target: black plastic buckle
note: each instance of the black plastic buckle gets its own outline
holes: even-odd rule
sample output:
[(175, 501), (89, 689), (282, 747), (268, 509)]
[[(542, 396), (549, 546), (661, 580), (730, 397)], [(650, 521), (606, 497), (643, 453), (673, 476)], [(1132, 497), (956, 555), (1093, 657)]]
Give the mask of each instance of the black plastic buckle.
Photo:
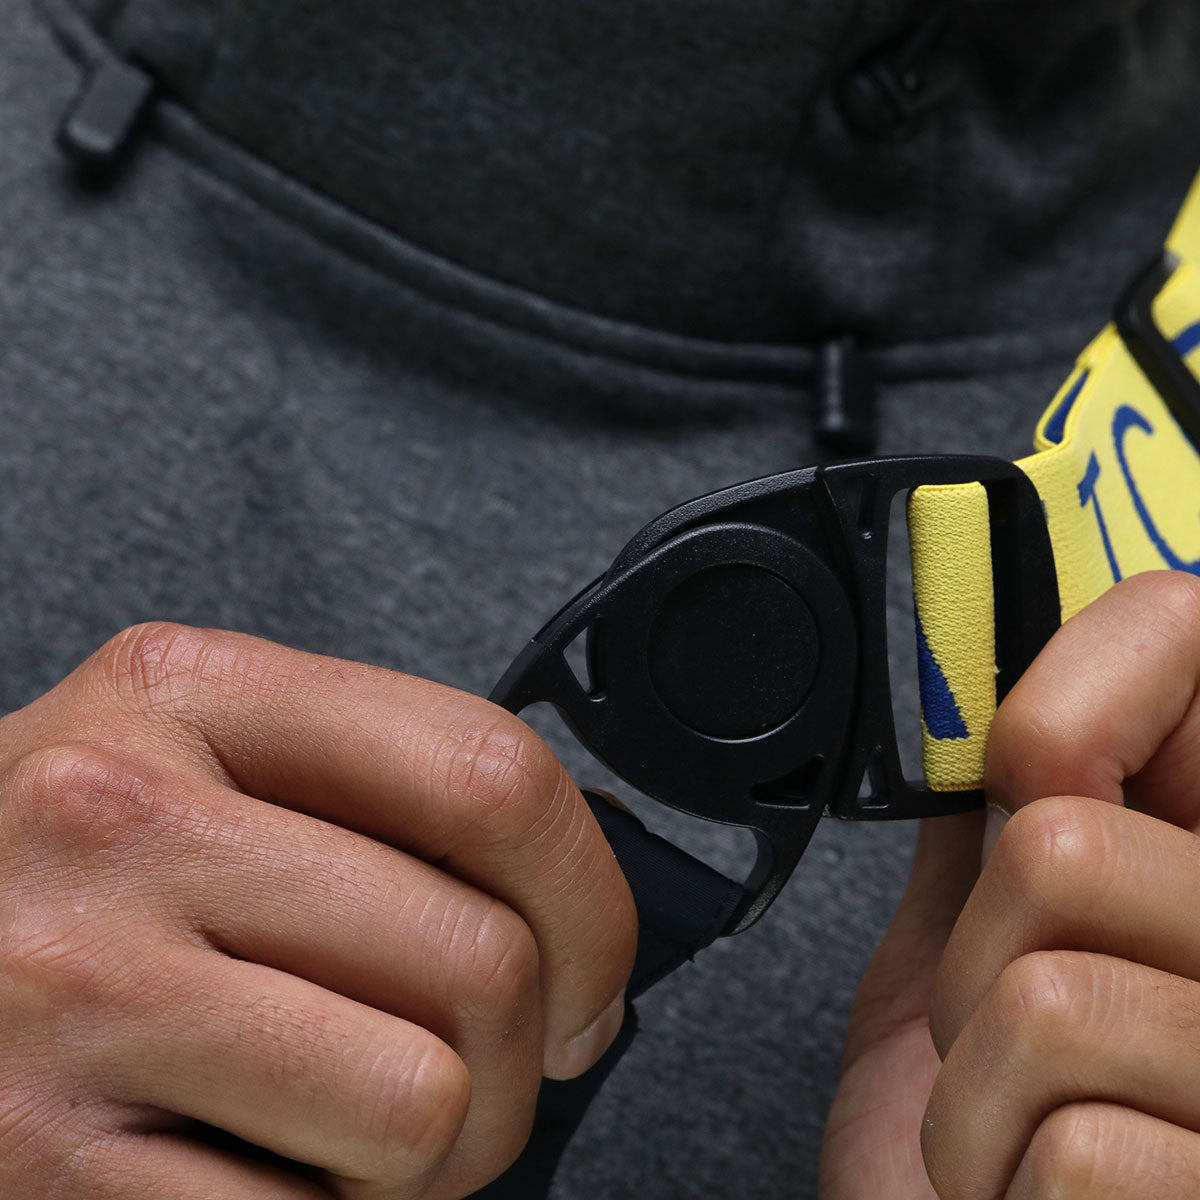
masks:
[(1153, 302), (1180, 265), (1180, 259), (1165, 249), (1136, 276), (1119, 299), (1114, 319), (1119, 334), (1129, 352), (1194, 446), (1200, 451), (1200, 383), (1170, 341), (1163, 335), (1153, 316)]
[[(842, 819), (892, 820), (949, 814), (982, 806), (981, 792), (936, 792), (904, 778), (897, 746), (887, 655), (886, 578), (889, 515), (894, 495), (920, 485), (981, 482), (989, 498), (1001, 697), (1029, 664), (1061, 622), (1056, 573), (1040, 497), (1020, 468), (995, 457), (883, 458), (784, 473), (738, 485), (680, 506), (648, 525), (623, 549), (607, 573), (568, 603), (532, 640), (499, 682), (490, 698), (516, 713), (539, 701), (553, 704), (582, 743), (634, 788), (673, 808), (709, 820), (751, 828), (760, 848), (744, 901), (725, 933), (741, 932), (760, 917), (792, 874), (823, 812)], [(585, 634), (591, 687), (582, 684), (568, 664), (567, 649)], [(865, 775), (871, 794), (859, 797)]]

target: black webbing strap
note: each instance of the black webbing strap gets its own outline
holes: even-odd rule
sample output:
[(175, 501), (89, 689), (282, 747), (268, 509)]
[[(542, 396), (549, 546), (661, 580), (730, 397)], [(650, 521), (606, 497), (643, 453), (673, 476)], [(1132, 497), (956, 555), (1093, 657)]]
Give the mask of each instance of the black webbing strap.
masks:
[[(636, 963), (626, 992), (631, 1001), (709, 944), (726, 929), (745, 889), (646, 829), (637, 818), (594, 794), (584, 793), (630, 884), (639, 914), (639, 942)], [(474, 1200), (535, 1200), (547, 1196), (561, 1155), (595, 1095), (638, 1032), (634, 1006), (627, 1002), (625, 1020), (619, 1035), (601, 1060), (584, 1075), (569, 1081), (544, 1081), (540, 1092), (533, 1134), (521, 1157), (503, 1176), (474, 1195)]]

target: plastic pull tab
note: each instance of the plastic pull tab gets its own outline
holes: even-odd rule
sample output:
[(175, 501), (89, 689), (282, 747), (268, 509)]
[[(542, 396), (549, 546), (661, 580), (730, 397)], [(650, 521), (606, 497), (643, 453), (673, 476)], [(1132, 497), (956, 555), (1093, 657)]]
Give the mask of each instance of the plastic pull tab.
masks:
[(853, 337), (848, 336), (824, 344), (819, 351), (815, 384), (815, 434), (821, 445), (835, 454), (858, 457), (873, 454), (877, 441), (876, 384), (870, 364)]
[(57, 144), (68, 157), (89, 171), (104, 170), (112, 166), (132, 140), (155, 86), (152, 76), (139, 66), (116, 58), (107, 58), (92, 68), (81, 91), (62, 120), (57, 133)]
[(841, 80), (837, 89), (837, 100), (846, 120), (852, 128), (865, 137), (881, 141), (912, 130), (922, 115), (950, 96), (959, 86), (959, 69), (954, 55), (945, 49), (944, 44), (951, 28), (954, 5), (948, 0), (939, 0), (929, 11), (923, 21), (905, 36), (858, 62)]

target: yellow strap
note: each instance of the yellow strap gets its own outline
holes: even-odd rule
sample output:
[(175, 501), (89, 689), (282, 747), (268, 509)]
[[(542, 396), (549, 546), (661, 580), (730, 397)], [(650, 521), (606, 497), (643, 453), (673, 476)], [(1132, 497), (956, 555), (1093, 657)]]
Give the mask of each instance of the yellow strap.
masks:
[[(1123, 578), (1148, 570), (1170, 568), (1200, 573), (1200, 456), (1110, 325), (1089, 345), (1038, 424), (1034, 441), (1036, 453), (1016, 463), (1034, 482), (1044, 504), (1057, 570), (1064, 621)], [(987, 736), (996, 707), (993, 597), (986, 496), (982, 485), (918, 487), (909, 498), (909, 525), (918, 634), (925, 774), (934, 791), (980, 787)], [(1200, 179), (1199, 175), (1169, 236), (1167, 246), (1182, 262), (1153, 304), (1155, 321), (1200, 379)]]
[(1200, 174), (1198, 174), (1193, 183), (1166, 241), (1167, 247), (1179, 258), (1185, 261), (1200, 262)]

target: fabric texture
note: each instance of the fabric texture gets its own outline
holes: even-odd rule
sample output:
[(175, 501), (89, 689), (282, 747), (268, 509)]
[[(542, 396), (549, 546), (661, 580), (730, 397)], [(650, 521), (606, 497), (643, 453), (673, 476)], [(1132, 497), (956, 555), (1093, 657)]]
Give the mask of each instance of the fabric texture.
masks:
[[(486, 692), (542, 620), (604, 567), (636, 529), (673, 503), (748, 478), (821, 460), (809, 417), (819, 338), (856, 333), (879, 380), (879, 451), (1024, 453), (1032, 426), (1132, 269), (1161, 241), (1192, 170), (1197, 11), (1185, 0), (964, 4), (958, 47), (944, 52), (967, 81), (899, 138), (877, 143), (846, 127), (833, 98), (837, 76), (923, 19), (926, 6), (884, 0), (648, 3), (327, 5), (206, 0), (0, 2), (0, 572), (0, 702), (8, 710), (33, 700), (121, 627), (150, 617), (232, 628)], [(642, 1036), (614, 1071), (564, 1160), (555, 1200), (704, 1197), (814, 1197), (817, 1156), (854, 989), (904, 886), (915, 828), (825, 822), (776, 907), (749, 934), (719, 942), (640, 1001)], [(55, 128), (88, 63), (111, 48), (148, 64), (163, 92), (126, 164), (104, 187), (81, 183), (53, 147)], [(915, 772), (919, 753), (916, 652), (906, 571), (897, 545), (891, 659), (899, 717)], [(746, 839), (643, 806), (647, 823), (732, 876), (750, 861)], [(578, 779), (635, 801), (549, 721), (535, 717)]]
[(996, 663), (991, 544), (987, 495), (981, 483), (916, 488), (907, 504), (918, 640), (918, 664), (922, 711), (923, 767), (933, 790), (965, 790), (981, 787), (988, 732), (996, 709)]
[(127, 0), (108, 21), (107, 36), (148, 64), (201, 119), (299, 178), (456, 262), (587, 310), (695, 336), (796, 342), (855, 330), (878, 342), (939, 338), (1068, 320), (1083, 303), (1107, 303), (1104, 274), (1081, 266), (1101, 239), (1116, 240), (1131, 254), (1147, 232), (1139, 203), (1151, 190), (1174, 202), (1190, 180), (1191, 124), (1179, 83), (1193, 70), (1200, 11), (1186, 0), (1056, 0), (970, 0), (931, 56), (927, 73), (955, 93), (953, 101), (900, 138), (877, 143), (847, 127), (835, 104), (837, 76), (928, 18), (931, 0), (767, 0), (737, 6), (727, 0), (573, 1), (412, 0), (381, 6), (371, 0), (242, 0)]

